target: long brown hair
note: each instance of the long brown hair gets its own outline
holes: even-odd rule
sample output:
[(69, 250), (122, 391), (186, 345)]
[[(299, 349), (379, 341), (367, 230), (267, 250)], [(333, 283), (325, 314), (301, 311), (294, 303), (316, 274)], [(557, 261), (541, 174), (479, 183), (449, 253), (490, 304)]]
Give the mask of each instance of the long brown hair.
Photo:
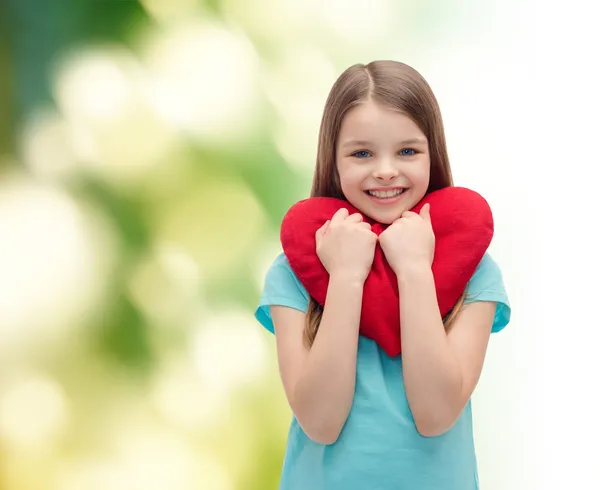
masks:
[[(430, 161), (430, 181), (427, 193), (454, 185), (447, 150), (442, 118), (438, 103), (428, 83), (415, 69), (401, 62), (389, 61), (374, 61), (366, 65), (362, 64), (354, 65), (344, 71), (335, 82), (326, 101), (320, 127), (316, 165), (310, 197), (333, 197), (345, 200), (341, 187), (336, 164), (336, 146), (343, 118), (349, 109), (369, 99), (386, 106), (400, 111), (414, 121), (427, 138), (429, 147)], [(309, 303), (304, 338), (307, 349), (313, 344), (322, 316), (323, 308), (311, 297)], [(444, 326), (448, 329), (462, 306), (466, 295), (466, 289), (455, 306), (444, 318)]]

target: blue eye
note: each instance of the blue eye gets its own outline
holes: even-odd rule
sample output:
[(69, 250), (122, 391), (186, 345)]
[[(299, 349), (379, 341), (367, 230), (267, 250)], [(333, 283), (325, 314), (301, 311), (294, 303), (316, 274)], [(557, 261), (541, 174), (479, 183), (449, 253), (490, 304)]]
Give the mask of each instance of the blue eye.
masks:
[(415, 150), (411, 148), (406, 148), (400, 151), (400, 155), (405, 156), (412, 156), (416, 154), (416, 150)]
[(363, 150), (359, 151), (358, 151), (352, 154), (352, 156), (359, 158), (365, 158), (369, 156), (371, 154), (367, 151)]

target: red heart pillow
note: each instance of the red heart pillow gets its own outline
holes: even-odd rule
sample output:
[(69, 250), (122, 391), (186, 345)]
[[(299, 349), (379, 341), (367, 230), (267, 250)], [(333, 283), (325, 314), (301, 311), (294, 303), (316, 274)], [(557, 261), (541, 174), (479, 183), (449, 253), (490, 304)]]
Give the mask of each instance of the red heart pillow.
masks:
[[(425, 203), (431, 203), (430, 213), (436, 244), (432, 268), (441, 316), (446, 315), (457, 302), (491, 242), (494, 227), (492, 213), (486, 200), (474, 191), (459, 187), (448, 187), (426, 195), (412, 210), (418, 213)], [(333, 198), (310, 198), (301, 201), (292, 206), (283, 219), (280, 234), (283, 250), (293, 270), (310, 295), (322, 306), (325, 301), (329, 277), (316, 252), (315, 232), (341, 207), (345, 207), (351, 213), (360, 212), (346, 201)], [(372, 270), (365, 283), (361, 317), (360, 334), (377, 342), (390, 357), (401, 353), (399, 303), (398, 286), (396, 276), (386, 260), (381, 247), (377, 243)], [(372, 230), (379, 235), (388, 227), (365, 217), (363, 218), (372, 225)]]

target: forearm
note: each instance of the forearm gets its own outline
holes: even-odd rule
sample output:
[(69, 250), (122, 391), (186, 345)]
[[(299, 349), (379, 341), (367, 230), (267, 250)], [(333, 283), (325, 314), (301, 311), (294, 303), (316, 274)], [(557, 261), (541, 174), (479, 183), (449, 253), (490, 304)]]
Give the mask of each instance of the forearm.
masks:
[(342, 276), (331, 276), (319, 331), (309, 353), (303, 373), (296, 385), (294, 393), (295, 411), (302, 419), (303, 427), (311, 432), (311, 436), (320, 442), (331, 443), (337, 439), (350, 411), (354, 395), (359, 326), (361, 312), (363, 288), (362, 282), (354, 281)]
[(444, 432), (452, 426), (462, 410), (462, 375), (459, 363), (451, 348), (439, 311), (433, 274), (430, 267), (420, 265), (406, 268), (398, 276), (401, 309), (400, 310), (402, 345), (402, 362), (406, 395), (418, 429), (423, 435), (436, 435)]

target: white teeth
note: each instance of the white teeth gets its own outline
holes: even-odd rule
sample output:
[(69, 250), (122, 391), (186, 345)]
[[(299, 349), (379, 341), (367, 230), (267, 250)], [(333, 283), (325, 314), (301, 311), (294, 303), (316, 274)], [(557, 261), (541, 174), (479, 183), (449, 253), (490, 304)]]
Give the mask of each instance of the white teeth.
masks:
[(385, 191), (377, 190), (373, 191), (371, 190), (367, 191), (369, 195), (379, 198), (391, 198), (396, 197), (401, 194), (405, 190), (403, 189), (395, 189), (393, 190)]

